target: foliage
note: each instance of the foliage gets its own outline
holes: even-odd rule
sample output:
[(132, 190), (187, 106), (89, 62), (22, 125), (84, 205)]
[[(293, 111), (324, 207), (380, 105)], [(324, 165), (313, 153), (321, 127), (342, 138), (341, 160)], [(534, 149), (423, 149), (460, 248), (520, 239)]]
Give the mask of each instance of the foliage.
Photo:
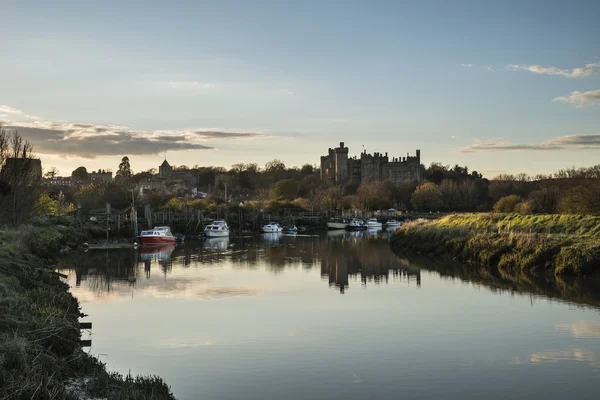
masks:
[(83, 186), (75, 193), (75, 197), (77, 204), (79, 204), (84, 212), (89, 212), (92, 210), (104, 207), (105, 203), (103, 196), (105, 192), (100, 188), (95, 185), (91, 184), (89, 185)]
[(85, 166), (81, 166), (77, 168), (72, 172), (71, 176), (74, 181), (81, 182), (85, 182), (89, 181), (89, 174)]
[(184, 206), (184, 205), (180, 200), (175, 197), (171, 197), (164, 205), (163, 208), (166, 209), (170, 209), (179, 211), (183, 210)]
[(443, 201), (442, 194), (438, 186), (433, 183), (429, 182), (417, 187), (411, 198), (411, 205), (418, 211), (438, 211), (442, 209), (443, 205)]
[(74, 204), (65, 201), (61, 198), (57, 199), (52, 199), (48, 193), (42, 193), (39, 197), (36, 203), (35, 208), (35, 214), (39, 216), (51, 215), (54, 216), (62, 216), (70, 214), (75, 212), (75, 208)]
[(124, 184), (128, 183), (131, 179), (133, 175), (128, 157), (124, 156), (119, 164), (118, 169), (115, 175), (115, 180), (120, 183)]
[(290, 179), (286, 179), (277, 182), (274, 187), (273, 191), (274, 197), (278, 199), (281, 198), (287, 200), (292, 200), (296, 198), (298, 193), (298, 189), (299, 185), (297, 181)]
[(36, 202), (39, 196), (41, 183), (41, 170), (40, 161), (35, 159), (32, 145), (15, 131), (4, 130), (0, 124), (0, 221), (16, 226), (26, 221), (34, 215)]
[(518, 211), (518, 206), (521, 201), (521, 197), (517, 195), (508, 195), (498, 200), (494, 206), (494, 212), (503, 213), (510, 213)]

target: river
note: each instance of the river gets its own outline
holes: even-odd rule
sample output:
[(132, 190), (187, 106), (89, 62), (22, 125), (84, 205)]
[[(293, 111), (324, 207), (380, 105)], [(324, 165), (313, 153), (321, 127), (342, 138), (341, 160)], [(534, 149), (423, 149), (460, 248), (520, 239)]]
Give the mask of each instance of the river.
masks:
[(550, 279), (514, 279), (487, 273), (476, 274), (434, 260), (420, 259), (393, 254), (386, 234), (331, 232), (318, 236), (267, 235), (235, 239), (209, 239), (151, 253), (131, 249), (78, 251), (64, 258), (59, 266), (93, 325), (91, 353), (107, 364), (109, 370), (159, 375), (165, 379), (178, 399), (344, 399), (443, 398), (531, 399), (598, 398), (600, 371), (600, 294), (595, 281), (555, 282)]

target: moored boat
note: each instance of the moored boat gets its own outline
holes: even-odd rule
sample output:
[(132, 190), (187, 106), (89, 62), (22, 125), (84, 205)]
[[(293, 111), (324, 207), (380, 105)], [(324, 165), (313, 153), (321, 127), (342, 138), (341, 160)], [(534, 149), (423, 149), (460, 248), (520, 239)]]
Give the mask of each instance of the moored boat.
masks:
[(398, 221), (394, 219), (391, 219), (386, 222), (386, 227), (389, 228), (397, 228), (401, 226), (401, 223)]
[(230, 232), (228, 226), (226, 222), (221, 220), (217, 220), (206, 226), (204, 230), (206, 237), (229, 237)]
[(282, 228), (278, 223), (274, 222), (270, 222), (262, 227), (262, 231), (265, 233), (277, 233), (282, 232), (283, 229)]
[(363, 220), (358, 218), (353, 218), (350, 222), (346, 228), (347, 230), (354, 231), (366, 230), (367, 226)]
[(346, 229), (349, 225), (348, 221), (342, 218), (332, 218), (328, 220), (327, 225), (328, 229)]
[(372, 218), (368, 220), (366, 224), (368, 229), (381, 229), (382, 227), (382, 223), (380, 222), (375, 218)]
[(294, 225), (287, 225), (283, 230), (284, 232), (289, 233), (296, 233), (298, 232), (298, 228)]
[(150, 245), (162, 245), (171, 243), (175, 243), (176, 239), (171, 232), (170, 228), (165, 226), (160, 227), (156, 227), (150, 230), (146, 230), (141, 232), (137, 239), (140, 244), (145, 246)]

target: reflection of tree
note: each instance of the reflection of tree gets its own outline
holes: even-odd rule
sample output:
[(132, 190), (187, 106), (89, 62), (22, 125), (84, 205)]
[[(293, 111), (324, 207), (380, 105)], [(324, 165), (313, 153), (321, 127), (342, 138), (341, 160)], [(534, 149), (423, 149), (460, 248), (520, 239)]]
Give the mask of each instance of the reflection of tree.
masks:
[(71, 254), (62, 259), (58, 267), (60, 269), (74, 270), (76, 278), (76, 286), (80, 286), (82, 282), (87, 282), (90, 289), (99, 292), (110, 292), (113, 284), (117, 284), (124, 283), (133, 285), (138, 277), (136, 265), (137, 255), (133, 249), (114, 249), (112, 250), (90, 250), (84, 254), (77, 252)]
[(600, 307), (600, 281), (592, 278), (558, 277), (551, 275), (531, 275), (517, 271), (511, 273), (488, 267), (479, 268), (473, 265), (465, 265), (457, 263), (446, 262), (429, 258), (403, 254), (398, 254), (399, 257), (423, 269), (435, 271), (439, 273), (441, 277), (449, 279), (457, 279), (485, 286), (490, 291), (500, 293), (520, 294), (531, 296), (540, 296), (576, 304)]

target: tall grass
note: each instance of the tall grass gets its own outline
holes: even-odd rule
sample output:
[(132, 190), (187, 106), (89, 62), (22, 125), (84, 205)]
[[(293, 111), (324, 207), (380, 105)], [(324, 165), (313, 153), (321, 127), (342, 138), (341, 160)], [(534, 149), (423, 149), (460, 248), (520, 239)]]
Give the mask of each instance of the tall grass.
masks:
[(71, 225), (58, 225), (44, 219), (0, 234), (0, 399), (74, 399), (79, 398), (67, 382), (78, 377), (85, 377), (89, 385), (80, 389), (95, 397), (126, 399), (147, 399), (158, 400), (174, 398), (168, 386), (158, 377), (137, 377), (108, 373), (102, 364), (82, 350), (80, 343), (79, 319), (81, 315), (78, 301), (68, 292), (68, 287), (53, 270), (45, 267), (45, 263), (56, 255), (60, 246), (68, 241), (76, 240), (78, 234)]
[(533, 273), (550, 271), (558, 275), (585, 275), (600, 272), (600, 217), (568, 215), (471, 214), (455, 214), (431, 221), (412, 222), (404, 225), (392, 238), (392, 246), (399, 249), (406, 249), (425, 254), (450, 256), (455, 259), (485, 266), (495, 266), (500, 270)]

